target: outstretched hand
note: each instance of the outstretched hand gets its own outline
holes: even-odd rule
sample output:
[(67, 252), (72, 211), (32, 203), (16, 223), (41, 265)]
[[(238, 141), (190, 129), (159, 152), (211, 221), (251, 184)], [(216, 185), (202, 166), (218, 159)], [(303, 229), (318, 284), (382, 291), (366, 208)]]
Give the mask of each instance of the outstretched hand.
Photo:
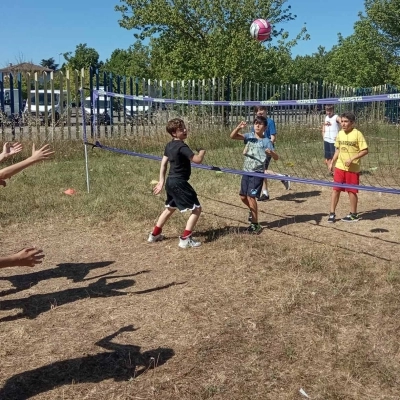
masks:
[(31, 247), (29, 248), (25, 248), (15, 254), (14, 259), (15, 257), (15, 266), (23, 266), (32, 267), (38, 264), (42, 263), (42, 259), (46, 256), (43, 254), (43, 250), (39, 249), (35, 247)]
[(3, 146), (3, 152), (2, 154), (4, 159), (14, 155), (22, 151), (22, 144), (18, 142), (13, 143), (7, 142), (5, 142)]
[(33, 144), (32, 147), (32, 151), (31, 160), (32, 158), (35, 162), (44, 160), (49, 159), (49, 157), (55, 152), (50, 150), (50, 145), (48, 144), (45, 145), (41, 148), (37, 150), (35, 148), (35, 144)]
[(133, 332), (137, 330), (138, 329), (133, 327), (135, 326), (131, 325), (130, 325), (120, 328), (119, 332)]

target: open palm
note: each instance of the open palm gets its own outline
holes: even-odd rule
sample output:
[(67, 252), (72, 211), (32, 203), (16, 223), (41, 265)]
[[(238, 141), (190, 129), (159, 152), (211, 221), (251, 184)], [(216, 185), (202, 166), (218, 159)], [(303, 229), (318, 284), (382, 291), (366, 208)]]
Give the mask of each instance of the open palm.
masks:
[(6, 142), (3, 146), (3, 153), (7, 156), (11, 156), (18, 153), (22, 151), (22, 144), (18, 142), (14, 143)]

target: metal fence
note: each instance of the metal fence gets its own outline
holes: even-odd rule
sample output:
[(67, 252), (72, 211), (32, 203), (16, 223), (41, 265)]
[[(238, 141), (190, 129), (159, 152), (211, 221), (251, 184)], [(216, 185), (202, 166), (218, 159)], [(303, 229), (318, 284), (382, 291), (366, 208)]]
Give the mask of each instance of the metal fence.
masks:
[[(78, 139), (82, 137), (82, 125), (84, 118), (92, 135), (100, 136), (112, 136), (131, 135), (140, 132), (148, 132), (163, 126), (170, 117), (179, 116), (186, 118), (189, 124), (206, 127), (219, 127), (230, 126), (253, 115), (253, 110), (244, 106), (226, 106), (202, 105), (196, 106), (181, 104), (145, 103), (145, 96), (185, 100), (224, 101), (304, 100), (392, 93), (398, 92), (396, 87), (385, 85), (373, 88), (350, 88), (323, 82), (316, 82), (300, 84), (273, 85), (267, 83), (247, 82), (233, 83), (230, 77), (208, 79), (167, 81), (118, 76), (90, 69), (78, 71), (60, 71), (48, 73), (0, 74), (0, 129), (3, 138), (43, 136), (47, 138)], [(270, 106), (270, 114), (277, 124), (300, 124), (320, 126), (323, 112), (321, 105), (300, 104), (293, 106)], [(399, 100), (387, 102), (357, 103), (338, 105), (337, 111), (354, 110), (360, 119), (395, 123), (399, 123)], [(131, 100), (120, 97), (102, 97), (94, 105), (92, 90), (101, 88), (120, 94), (143, 96), (144, 101)], [(92, 122), (97, 121), (95, 133)], [(83, 100), (80, 92), (83, 87)]]

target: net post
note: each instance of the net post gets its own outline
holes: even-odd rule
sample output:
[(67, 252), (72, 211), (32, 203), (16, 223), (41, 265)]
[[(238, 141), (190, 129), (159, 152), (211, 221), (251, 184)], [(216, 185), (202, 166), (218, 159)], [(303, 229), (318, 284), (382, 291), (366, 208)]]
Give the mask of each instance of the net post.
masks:
[(81, 108), (82, 118), (82, 126), (84, 149), (85, 159), (85, 163), (86, 179), (87, 193), (90, 193), (89, 168), (88, 167), (88, 154), (87, 147), (86, 143), (87, 143), (86, 122), (85, 116), (84, 101), (84, 88), (82, 87), (81, 86), (80, 91)]

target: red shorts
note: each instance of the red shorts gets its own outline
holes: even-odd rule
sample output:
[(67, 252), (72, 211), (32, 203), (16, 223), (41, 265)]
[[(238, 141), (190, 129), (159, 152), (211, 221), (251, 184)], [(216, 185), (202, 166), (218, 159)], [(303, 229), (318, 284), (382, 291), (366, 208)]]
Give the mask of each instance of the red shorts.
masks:
[[(341, 169), (335, 168), (334, 171), (334, 181), (335, 183), (339, 183), (355, 185), (359, 185), (359, 177), (360, 173), (358, 172), (354, 172), (346, 171)], [(333, 190), (341, 191), (345, 191), (354, 193), (358, 193), (358, 190), (356, 189), (337, 187), (333, 187)]]

